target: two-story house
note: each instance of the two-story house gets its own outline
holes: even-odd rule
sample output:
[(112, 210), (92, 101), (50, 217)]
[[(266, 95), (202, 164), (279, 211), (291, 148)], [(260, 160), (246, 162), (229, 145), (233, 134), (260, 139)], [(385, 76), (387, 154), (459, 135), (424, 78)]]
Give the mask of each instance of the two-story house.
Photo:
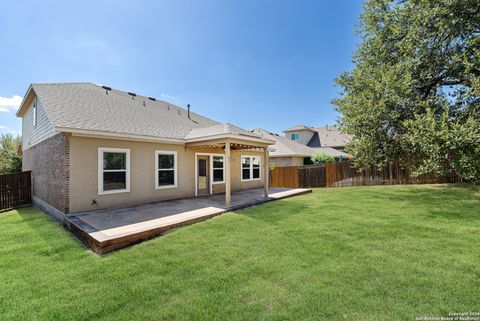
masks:
[(350, 140), (351, 136), (343, 134), (336, 126), (328, 126), (316, 128), (301, 125), (297, 125), (285, 130), (284, 129), (285, 136), (281, 136), (270, 132), (264, 129), (254, 129), (253, 133), (274, 141), (276, 143), (269, 147), (269, 154), (270, 164), (281, 167), (286, 166), (301, 166), (306, 164), (310, 164), (310, 157), (314, 154), (321, 152), (325, 153), (333, 157), (337, 161), (351, 159), (352, 156), (344, 151), (347, 144)]
[(283, 131), (285, 133), (285, 137), (291, 140), (314, 149), (319, 149), (327, 147), (341, 151), (345, 151), (345, 147), (351, 140), (351, 135), (345, 134), (335, 125), (331, 126), (326, 125), (325, 127), (312, 127), (301, 125), (296, 125)]

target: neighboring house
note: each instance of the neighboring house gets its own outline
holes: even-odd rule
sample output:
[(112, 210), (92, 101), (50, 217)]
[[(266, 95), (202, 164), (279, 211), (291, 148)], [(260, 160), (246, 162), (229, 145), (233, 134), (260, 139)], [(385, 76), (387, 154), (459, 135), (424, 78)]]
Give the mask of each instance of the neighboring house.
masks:
[(336, 162), (342, 159), (351, 159), (351, 155), (331, 147), (325, 147), (313, 148), (309, 147), (287, 138), (270, 132), (264, 129), (257, 128), (257, 129), (252, 130), (253, 133), (270, 140), (276, 141), (275, 144), (269, 147), (270, 164), (281, 167), (288, 166), (301, 166), (305, 164), (309, 164), (310, 156), (319, 152), (323, 152), (335, 158)]
[(341, 151), (345, 151), (345, 147), (351, 140), (353, 136), (342, 133), (340, 129), (335, 126), (328, 126), (315, 128), (302, 125), (296, 125), (283, 131), (285, 133), (285, 137), (291, 140), (315, 149), (322, 152), (321, 148), (328, 147)]
[(253, 133), (274, 141), (275, 141), (275, 144), (269, 147), (269, 154), (270, 164), (281, 167), (288, 166), (300, 166), (304, 165), (304, 159), (309, 157), (316, 152), (312, 149), (306, 146), (290, 140), (286, 138), (270, 132), (264, 129), (257, 128), (257, 129), (252, 130)]
[(273, 141), (230, 124), (222, 124), (182, 108), (166, 102), (89, 83), (66, 83), (62, 84), (31, 84), (17, 113), (22, 119), (23, 159), (23, 170), (32, 170), (34, 204), (60, 220), (65, 214), (111, 207), (122, 207), (151, 202), (225, 192), (226, 203), (230, 206), (230, 195), (232, 190), (263, 187), (268, 194), (268, 147)]

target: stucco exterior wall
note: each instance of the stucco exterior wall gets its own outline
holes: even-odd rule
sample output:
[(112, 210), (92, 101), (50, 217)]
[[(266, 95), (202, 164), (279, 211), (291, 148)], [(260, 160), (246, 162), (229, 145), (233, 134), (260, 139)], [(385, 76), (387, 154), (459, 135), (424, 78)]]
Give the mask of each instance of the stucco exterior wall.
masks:
[(69, 213), (69, 144), (68, 137), (60, 133), (24, 150), (22, 158), (22, 171), (32, 170), (32, 176), (33, 195), (55, 208), (63, 213)]
[[(70, 213), (82, 211), (105, 208), (130, 206), (145, 203), (178, 198), (191, 197), (195, 195), (195, 153), (217, 153), (224, 154), (223, 150), (187, 149), (182, 145), (104, 139), (70, 136)], [(119, 148), (130, 149), (130, 192), (102, 195), (98, 194), (98, 147), (109, 148)], [(155, 189), (155, 150), (170, 151), (177, 151), (177, 188)], [(241, 155), (263, 155), (263, 152), (241, 151), (232, 151), (231, 158), (231, 168), (232, 190), (259, 187), (263, 186), (264, 169), (261, 165), (261, 180), (241, 182), (240, 173)], [(223, 192), (225, 188), (224, 184), (213, 184), (213, 192)], [(92, 204), (93, 199), (98, 204)]]
[(270, 162), (270, 164), (275, 166), (278, 167), (299, 166), (303, 166), (304, 164), (304, 157), (290, 156), (288, 157), (271, 157), (269, 158)]

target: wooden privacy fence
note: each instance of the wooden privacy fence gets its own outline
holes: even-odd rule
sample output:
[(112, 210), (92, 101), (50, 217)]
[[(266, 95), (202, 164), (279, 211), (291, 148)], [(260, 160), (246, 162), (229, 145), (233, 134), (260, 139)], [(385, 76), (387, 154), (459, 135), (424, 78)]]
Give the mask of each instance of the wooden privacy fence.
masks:
[(299, 183), (299, 187), (326, 187), (326, 165), (315, 165), (313, 166), (304, 166), (299, 168), (298, 171)]
[(292, 188), (307, 187), (339, 187), (350, 186), (373, 185), (412, 184), (443, 183), (454, 183), (460, 181), (459, 177), (453, 171), (450, 175), (444, 176), (438, 176), (433, 174), (418, 176), (413, 176), (410, 169), (395, 163), (383, 168), (372, 166), (366, 170), (359, 170), (353, 167), (350, 161), (331, 163), (324, 165), (316, 165), (296, 167), (277, 167), (271, 170), (271, 187), (288, 187)]
[(454, 171), (450, 175), (444, 176), (440, 176), (432, 174), (418, 176), (414, 176), (410, 168), (404, 167), (397, 163), (393, 163), (385, 167), (378, 167), (373, 165), (364, 170), (359, 170), (353, 167), (351, 161), (326, 164), (327, 179), (327, 187), (361, 186), (362, 185), (383, 185), (406, 184), (421, 184), (444, 183), (453, 183), (461, 181)]
[(270, 183), (272, 187), (287, 187), (291, 188), (308, 187), (326, 187), (326, 165), (320, 166), (313, 165), (311, 166), (304, 166), (276, 167), (270, 171)]
[(290, 167), (277, 167), (270, 171), (270, 183), (272, 187), (299, 187), (299, 182), (298, 167), (294, 166)]
[(0, 175), (0, 211), (3, 211), (15, 208), (24, 205), (31, 203), (31, 171), (16, 173)]

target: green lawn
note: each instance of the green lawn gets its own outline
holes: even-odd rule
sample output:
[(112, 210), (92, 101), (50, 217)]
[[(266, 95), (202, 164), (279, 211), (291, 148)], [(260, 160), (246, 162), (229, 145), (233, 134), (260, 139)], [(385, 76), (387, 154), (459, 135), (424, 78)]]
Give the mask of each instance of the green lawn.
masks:
[(104, 256), (98, 256), (86, 249), (71, 234), (36, 210), (29, 208), (0, 214), (0, 320), (309, 320), (413, 320), (421, 316), (444, 316), (451, 312), (480, 311), (480, 189), (476, 187), (436, 185), (318, 189), (313, 193), (222, 215), (213, 219), (176, 230), (162, 237)]

